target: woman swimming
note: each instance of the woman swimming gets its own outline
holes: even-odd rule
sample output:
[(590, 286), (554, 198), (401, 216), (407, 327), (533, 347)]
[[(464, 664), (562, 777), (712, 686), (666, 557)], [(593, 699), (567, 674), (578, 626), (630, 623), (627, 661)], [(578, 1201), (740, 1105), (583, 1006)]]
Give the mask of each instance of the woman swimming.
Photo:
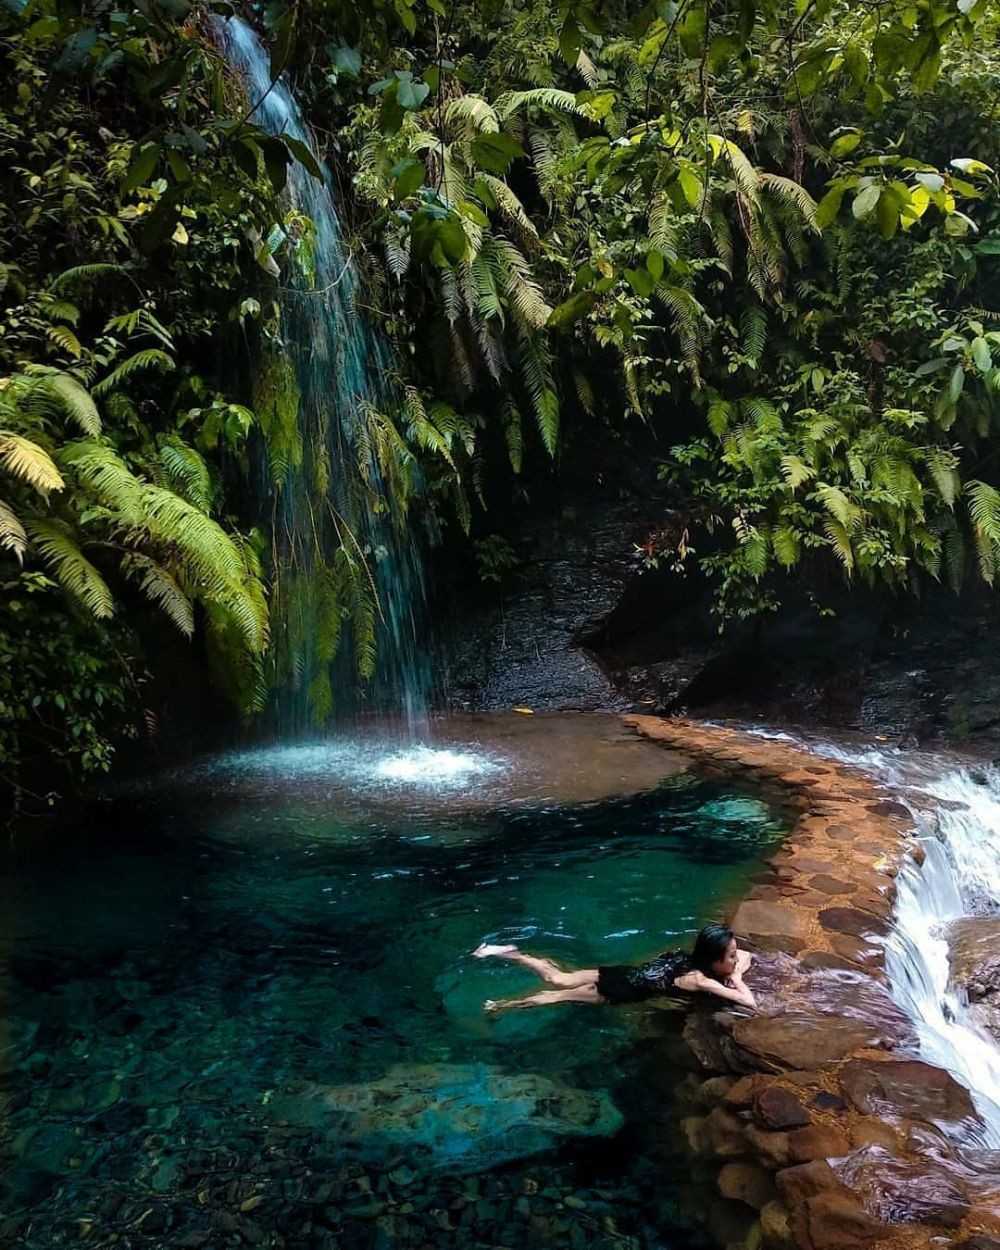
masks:
[(472, 953), (476, 958), (497, 957), (528, 967), (552, 988), (519, 998), (500, 1001), (486, 1000), (484, 1010), (490, 1012), (565, 1003), (610, 1004), (638, 1002), (654, 996), (671, 995), (682, 997), (687, 994), (705, 992), (749, 1008), (756, 1007), (754, 996), (742, 979), (752, 962), (752, 956), (739, 948), (731, 928), (717, 924), (708, 924), (700, 931), (690, 955), (679, 951), (669, 951), (640, 966), (609, 966), (572, 971), (563, 971), (552, 960), (523, 953), (515, 946), (483, 944)]

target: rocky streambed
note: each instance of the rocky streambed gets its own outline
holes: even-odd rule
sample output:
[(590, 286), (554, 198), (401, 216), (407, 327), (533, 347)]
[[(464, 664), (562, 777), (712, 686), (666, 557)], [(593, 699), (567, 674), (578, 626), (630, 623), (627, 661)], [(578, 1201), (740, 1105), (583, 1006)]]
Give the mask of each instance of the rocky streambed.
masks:
[[(752, 980), (761, 1010), (751, 1017), (734, 1012), (692, 1012), (683, 1035), (702, 1071), (687, 1082), (681, 1127), (704, 1220), (718, 1245), (773, 1250), (841, 1250), (897, 1246), (943, 1250), (1000, 1250), (1000, 1151), (990, 1148), (991, 1132), (970, 1092), (948, 1070), (921, 1057), (918, 1022), (901, 1006), (886, 975), (886, 939), (891, 937), (899, 879), (925, 860), (910, 807), (856, 765), (822, 758), (788, 741), (769, 740), (736, 729), (636, 716), (628, 721), (639, 733), (696, 755), (710, 771), (751, 775), (766, 786), (778, 787), (800, 812), (791, 834), (732, 917), (733, 926), (759, 956)], [(997, 993), (996, 920), (971, 918), (952, 927), (952, 972), (987, 1025), (994, 1024)]]

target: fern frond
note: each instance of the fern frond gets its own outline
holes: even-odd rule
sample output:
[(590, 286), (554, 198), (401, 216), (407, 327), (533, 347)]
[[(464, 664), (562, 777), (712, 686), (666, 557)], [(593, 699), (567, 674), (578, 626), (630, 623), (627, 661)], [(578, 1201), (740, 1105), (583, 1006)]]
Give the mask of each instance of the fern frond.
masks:
[(759, 363), (766, 345), (768, 324), (766, 311), (760, 305), (748, 304), (740, 318), (741, 352), (752, 361), (755, 368)]
[(757, 207), (760, 182), (760, 174), (740, 147), (731, 140), (722, 140), (722, 149), (728, 161), (736, 186), (742, 195), (751, 206)]
[(504, 408), (504, 427), (505, 441), (512, 470), (516, 475), (521, 472), (523, 453), (522, 420), (520, 412), (512, 401), (508, 401)]
[(193, 572), (206, 586), (225, 589), (226, 583), (241, 584), (245, 569), (241, 553), (229, 535), (210, 517), (180, 496), (165, 488), (148, 485), (143, 488), (143, 501), (147, 525), (155, 538), (174, 547), (191, 567)]
[(518, 319), (526, 326), (532, 329), (541, 329), (547, 322), (552, 310), (545, 301), (539, 285), (532, 277), (530, 264), (514, 244), (499, 236), (493, 240), (493, 249), (497, 257), (504, 286), (511, 307)]
[(142, 350), (132, 355), (92, 388), (92, 394), (98, 398), (113, 390), (137, 371), (148, 369), (172, 370), (175, 366), (174, 361), (165, 351), (150, 348)]
[(648, 216), (648, 226), (649, 236), (656, 249), (661, 252), (671, 265), (678, 260), (677, 224), (672, 215), (672, 205), (669, 197), (664, 191), (653, 196)]
[(0, 499), (0, 547), (12, 552), (19, 562), (23, 562), (23, 556), (27, 542), (27, 535), (21, 522), (11, 507)]
[(63, 489), (65, 483), (55, 463), (46, 451), (35, 442), (9, 431), (0, 430), (0, 465), (13, 475), (24, 481), (42, 494)]
[(597, 68), (586, 52), (581, 49), (578, 54), (575, 66), (589, 89), (593, 89), (599, 84), (599, 76)]
[(570, 92), (550, 87), (542, 87), (521, 91), (506, 93), (498, 98), (495, 106), (498, 117), (504, 121), (521, 108), (539, 108), (543, 110), (587, 117), (588, 115), (586, 108), (578, 104), (575, 95)]
[(78, 426), (85, 435), (96, 437), (101, 433), (101, 420), (90, 393), (73, 375), (60, 371), (53, 371), (45, 376), (43, 385), (45, 390), (52, 396), (61, 412)]
[(827, 517), (824, 523), (824, 528), (836, 555), (843, 565), (848, 578), (852, 575), (855, 564), (854, 553), (847, 530), (841, 523), (832, 517)]
[(496, 200), (498, 209), (502, 215), (525, 234), (537, 241), (538, 235), (537, 230), (519, 199), (506, 182), (489, 174), (484, 173), (479, 176), (489, 188)]
[(161, 609), (183, 635), (191, 639), (194, 632), (194, 614), (192, 604), (171, 575), (151, 558), (139, 552), (125, 554), (121, 562), (121, 569), (124, 575), (137, 581), (141, 590), (151, 602)]
[(46, 331), (46, 336), (50, 341), (69, 355), (78, 360), (82, 354), (82, 347), (77, 337), (69, 327), (62, 324), (48, 327)]
[(50, 290), (57, 291), (79, 282), (85, 282), (114, 273), (121, 274), (126, 272), (123, 266), (111, 263), (92, 263), (73, 267), (64, 271), (50, 283)]
[(165, 440), (160, 450), (160, 459), (171, 486), (202, 511), (209, 512), (213, 506), (215, 493), (210, 471), (207, 464), (199, 453), (175, 435)]
[(474, 94), (469, 94), (456, 97), (449, 102), (445, 111), (446, 122), (453, 125), (457, 122), (467, 122), (473, 130), (484, 133), (497, 133), (500, 129), (500, 121), (494, 108), (481, 96)]
[(61, 463), (73, 468), (81, 482), (85, 483), (100, 499), (118, 514), (124, 523), (133, 525), (140, 523), (143, 513), (143, 491), (145, 483), (131, 471), (110, 447), (98, 442), (81, 441), (65, 445), (59, 453)]
[(107, 619), (113, 615), (114, 603), (110, 590), (99, 572), (84, 556), (67, 527), (57, 521), (41, 520), (30, 520), (25, 524), (32, 543), (46, 563), (51, 567), (56, 578), (66, 591), (79, 601), (98, 619)]
[(794, 180), (780, 175), (759, 170), (758, 175), (759, 184), (781, 202), (793, 208), (807, 228), (816, 233), (820, 233), (816, 223), (816, 214), (817, 204), (807, 190)]
[(782, 474), (788, 487), (793, 491), (805, 481), (815, 476), (815, 470), (803, 461), (799, 456), (792, 454), (782, 455), (780, 463)]
[(826, 484), (819, 484), (816, 489), (816, 494), (823, 506), (838, 523), (847, 531), (856, 527), (861, 518), (861, 511), (846, 495), (839, 487)]

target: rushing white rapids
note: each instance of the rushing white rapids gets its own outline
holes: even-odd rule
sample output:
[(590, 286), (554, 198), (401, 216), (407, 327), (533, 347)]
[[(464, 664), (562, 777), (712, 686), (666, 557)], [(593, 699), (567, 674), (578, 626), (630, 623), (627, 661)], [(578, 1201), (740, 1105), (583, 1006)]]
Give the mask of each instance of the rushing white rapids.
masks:
[(851, 752), (828, 746), (822, 752), (871, 771), (898, 789), (927, 800), (916, 805), (915, 815), (927, 858), (921, 869), (909, 864), (899, 875), (896, 923), (886, 946), (886, 965), (894, 995), (916, 1023), (922, 1056), (948, 1070), (970, 1090), (986, 1125), (984, 1144), (1000, 1148), (1000, 1048), (971, 1020), (963, 994), (950, 988), (948, 946), (943, 933), (948, 923), (963, 916), (1000, 912), (1000, 769), (959, 767), (951, 760), (894, 751)]

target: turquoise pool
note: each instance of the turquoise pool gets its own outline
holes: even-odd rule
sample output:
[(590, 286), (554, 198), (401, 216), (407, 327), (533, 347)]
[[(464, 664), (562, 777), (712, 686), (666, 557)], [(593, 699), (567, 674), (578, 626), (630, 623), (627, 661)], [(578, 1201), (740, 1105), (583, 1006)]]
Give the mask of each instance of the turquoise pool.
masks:
[[(117, 799), (96, 825), (59, 840), (10, 850), (2, 878), (3, 1100), (0, 1231), (40, 1250), (59, 1245), (349, 1247), (518, 1245), (676, 1247), (700, 1244), (678, 1211), (679, 1176), (671, 1177), (648, 1101), (649, 1036), (674, 1027), (659, 1008), (567, 1007), (486, 1017), (482, 1000), (523, 992), (537, 983), (520, 968), (468, 956), (483, 939), (513, 941), (574, 966), (633, 961), (687, 941), (704, 920), (721, 915), (784, 832), (782, 820), (759, 799), (700, 779), (644, 754), (629, 785), (629, 744), (614, 737), (615, 782), (603, 797), (578, 800), (579, 786), (503, 786), (504, 773), (525, 768), (502, 734), (463, 751), (470, 764), (420, 786), (411, 768), (364, 788), (375, 761), (409, 757), (369, 742), (364, 764), (343, 744), (232, 756)], [(558, 738), (552, 723), (527, 744), (539, 777), (544, 777), (545, 738)], [(607, 721), (587, 729), (609, 743)]]

